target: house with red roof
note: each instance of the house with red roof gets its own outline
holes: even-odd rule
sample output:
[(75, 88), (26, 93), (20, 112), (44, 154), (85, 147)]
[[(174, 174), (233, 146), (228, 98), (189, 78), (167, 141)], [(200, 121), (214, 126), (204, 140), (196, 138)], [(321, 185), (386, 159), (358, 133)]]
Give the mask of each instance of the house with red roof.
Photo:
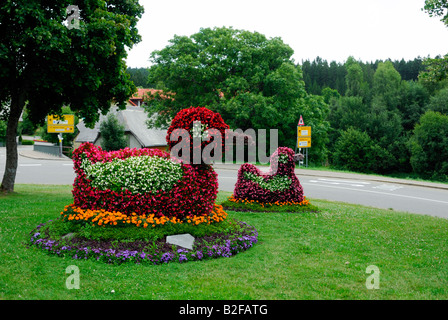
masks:
[(148, 97), (149, 94), (154, 94), (161, 90), (152, 89), (138, 88), (136, 93), (128, 100), (128, 105), (133, 106), (139, 106), (137, 107), (143, 106), (145, 98)]

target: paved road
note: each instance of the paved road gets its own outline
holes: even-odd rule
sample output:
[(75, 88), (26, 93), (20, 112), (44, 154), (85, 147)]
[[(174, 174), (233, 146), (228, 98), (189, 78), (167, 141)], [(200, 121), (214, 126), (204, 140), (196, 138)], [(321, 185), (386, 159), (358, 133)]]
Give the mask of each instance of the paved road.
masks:
[[(16, 183), (43, 184), (73, 184), (75, 177), (73, 169), (73, 163), (71, 159), (61, 159), (57, 157), (43, 154), (39, 157), (38, 153), (33, 154), (31, 151), (33, 146), (19, 146), (19, 155), (18, 168), (16, 178)], [(5, 147), (0, 147), (0, 179), (2, 179), (5, 167), (6, 153)], [(36, 158), (26, 157), (22, 154), (28, 154), (32, 156), (36, 156)]]
[[(440, 189), (433, 185), (431, 187), (409, 184), (405, 181), (396, 180), (388, 181), (360, 179), (355, 175), (348, 175), (344, 178), (338, 177), (333, 177), (331, 173), (325, 172), (326, 176), (319, 175), (315, 176), (316, 172), (305, 173), (297, 175), (303, 187), (305, 195), (309, 198), (321, 199), (351, 203), (386, 209), (429, 215), (448, 218), (448, 186), (441, 185), (447, 189)], [(220, 186), (220, 190), (233, 191), (236, 180), (236, 170), (217, 169)], [(302, 170), (301, 172), (309, 170)]]
[[(365, 205), (375, 207), (448, 218), (448, 185), (444, 184), (416, 182), (412, 181), (379, 177), (375, 176), (297, 169), (296, 173), (304, 189), (305, 194), (308, 198), (323, 199)], [(32, 147), (22, 146), (19, 150), (19, 164), (16, 183), (49, 184), (72, 184), (75, 177), (71, 160), (48, 156), (37, 157), (32, 151)], [(238, 166), (230, 165), (217, 165), (216, 169), (219, 179), (219, 190), (233, 191), (236, 180)], [(5, 157), (5, 148), (0, 148), (0, 176), (3, 176)]]

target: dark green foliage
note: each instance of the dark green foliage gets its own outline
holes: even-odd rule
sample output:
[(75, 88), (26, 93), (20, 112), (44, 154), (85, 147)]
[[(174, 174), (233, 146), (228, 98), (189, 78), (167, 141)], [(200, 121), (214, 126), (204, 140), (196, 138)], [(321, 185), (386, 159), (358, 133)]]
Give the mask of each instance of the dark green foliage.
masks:
[(346, 87), (347, 87), (345, 95), (348, 96), (358, 96), (366, 98), (368, 95), (368, 83), (364, 79), (364, 75), (363, 70), (360, 64), (351, 57), (350, 56), (345, 65), (347, 72), (345, 79), (346, 81)]
[(448, 79), (448, 53), (443, 57), (438, 56), (434, 58), (428, 58), (424, 60), (423, 64), (425, 65), (425, 69), (419, 74), (419, 80), (432, 92), (437, 91), (440, 87), (440, 83), (442, 83), (446, 86)]
[(67, 7), (73, 3), (66, 0), (42, 1), (32, 0), (24, 1), (2, 0), (0, 7), (0, 112), (8, 110), (8, 132), (6, 142), (8, 153), (5, 172), (1, 186), (3, 190), (13, 191), (17, 166), (17, 151), (16, 138), (19, 118), (26, 104), (29, 117), (35, 124), (42, 121), (47, 114), (60, 114), (62, 105), (69, 106), (88, 125), (93, 125), (99, 118), (99, 111), (106, 114), (113, 102), (123, 109), (127, 100), (136, 90), (127, 73), (125, 61), (128, 49), (141, 40), (136, 25), (143, 12), (143, 7), (135, 0), (124, 1), (120, 0), (102, 1), (79, 0), (74, 3), (79, 8), (78, 27), (67, 28), (67, 15), (73, 18), (71, 12), (67, 13)]
[(435, 16), (442, 18), (440, 20), (446, 25), (448, 26), (448, 2), (445, 0), (425, 0), (425, 5), (423, 9), (432, 17)]
[(430, 100), (427, 106), (428, 109), (434, 111), (439, 112), (442, 114), (448, 115), (448, 87), (437, 92), (435, 95), (431, 96)]
[[(296, 127), (301, 114), (308, 125), (312, 125), (316, 138), (313, 142), (313, 158), (316, 162), (325, 160), (326, 132), (329, 124), (325, 119), (328, 112), (328, 107), (321, 97), (306, 93), (301, 68), (294, 65), (291, 57), (294, 51), (279, 38), (268, 39), (260, 33), (228, 28), (208, 28), (188, 37), (175, 36), (167, 47), (151, 54), (151, 59), (154, 64), (149, 71), (149, 83), (163, 82), (165, 88), (163, 95), (156, 94), (150, 103), (149, 114), (159, 114), (156, 122), (150, 124), (163, 127), (179, 110), (192, 106), (206, 107), (221, 114), (231, 129), (278, 129), (279, 137), (279, 145), (294, 148), (296, 141)], [(175, 93), (175, 99), (166, 98), (171, 93)]]
[[(380, 173), (401, 172), (411, 172), (413, 168), (410, 161), (411, 155), (409, 140), (410, 135), (420, 117), (427, 109), (444, 110), (447, 98), (445, 89), (440, 90), (432, 96), (423, 82), (413, 80), (405, 81), (394, 66), (399, 66), (402, 70), (409, 70), (405, 67), (412, 64), (403, 62), (397, 63), (377, 61), (374, 69), (350, 57), (345, 64), (347, 70), (346, 77), (347, 91), (339, 97), (329, 88), (324, 89), (322, 94), (331, 107), (328, 117), (331, 127), (329, 131), (329, 153), (330, 164), (336, 167), (355, 171)], [(421, 59), (415, 59), (412, 65), (421, 66)], [(345, 153), (338, 149), (342, 146), (350, 152)]]
[(119, 150), (125, 148), (127, 145), (124, 126), (120, 124), (117, 118), (113, 113), (109, 113), (106, 119), (100, 125), (100, 132), (102, 140), (101, 141), (101, 147), (105, 150), (110, 151)]
[(324, 99), (325, 103), (330, 104), (331, 100), (334, 99), (338, 100), (341, 96), (337, 90), (336, 89), (332, 89), (328, 87), (326, 87), (322, 89), (322, 95)]
[(149, 88), (155, 88), (155, 84), (149, 84), (148, 81), (149, 70), (146, 68), (127, 68), (126, 72), (130, 75), (130, 79), (134, 84), (136, 87)]
[[(301, 65), (303, 71), (303, 75), (307, 92), (313, 94), (321, 95), (323, 88), (328, 87), (336, 90), (341, 94), (345, 94), (347, 90), (346, 84), (347, 68), (346, 63), (333, 61), (329, 62), (319, 57), (312, 61), (304, 60)], [(422, 58), (418, 57), (413, 60), (405, 61), (403, 59), (399, 61), (391, 61), (395, 69), (400, 73), (402, 80), (410, 80), (414, 81), (418, 80), (419, 73), (425, 69)], [(373, 79), (373, 75), (379, 64), (384, 61), (378, 60), (374, 62), (368, 62), (356, 61), (362, 69), (363, 75), (363, 79), (370, 88), (372, 85)], [(346, 60), (349, 61), (350, 57)]]
[(408, 81), (416, 81), (418, 78), (419, 74), (424, 68), (423, 63), (423, 59), (420, 57), (418, 57), (413, 60), (406, 61), (403, 59), (399, 61), (393, 61), (393, 65), (395, 69), (399, 72), (403, 80)]
[(22, 140), (21, 143), (23, 145), (34, 145), (34, 141), (32, 140)]
[(415, 128), (410, 142), (412, 155), (410, 160), (414, 171), (424, 178), (444, 181), (448, 181), (448, 116), (437, 112), (428, 111), (420, 118), (420, 122)]
[(415, 125), (418, 121), (420, 117), (426, 110), (429, 106), (427, 105), (430, 98), (428, 90), (424, 87), (422, 83), (415, 81), (403, 81), (401, 88), (401, 95), (399, 104), (398, 109), (401, 115), (403, 128), (406, 131), (412, 131)]
[(7, 125), (5, 121), (0, 120), (0, 142), (4, 142), (6, 138), (6, 133)]
[[(448, 79), (448, 53), (443, 58), (439, 56), (433, 59), (429, 58), (429, 57), (423, 62), (427, 69), (419, 75), (419, 77), (424, 84), (431, 89), (431, 91), (435, 90), (440, 89), (440, 83), (443, 82), (446, 86)], [(440, 17), (440, 21), (442, 21), (448, 27), (448, 4), (447, 0), (425, 0), (424, 11), (429, 14), (432, 18), (433, 16)]]
[(37, 128), (37, 125), (30, 120), (27, 110), (25, 109), (22, 115), (22, 121), (19, 126), (19, 132), (24, 135), (34, 135)]
[(390, 164), (393, 160), (393, 156), (386, 150), (373, 141), (366, 132), (362, 132), (353, 128), (349, 128), (341, 133), (341, 135), (336, 142), (334, 155), (333, 153), (335, 167), (346, 170), (369, 173), (373, 172), (384, 173), (390, 166)]
[(388, 110), (394, 111), (398, 108), (400, 87), (402, 82), (401, 76), (395, 69), (391, 61), (389, 61), (379, 63), (379, 64), (374, 74), (372, 88), (373, 99), (373, 103), (382, 105), (388, 108), (386, 109)]

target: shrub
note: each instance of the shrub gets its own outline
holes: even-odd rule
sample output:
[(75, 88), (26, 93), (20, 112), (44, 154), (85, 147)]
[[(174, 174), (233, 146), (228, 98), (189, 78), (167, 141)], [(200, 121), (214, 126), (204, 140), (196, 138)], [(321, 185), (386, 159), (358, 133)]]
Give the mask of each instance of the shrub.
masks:
[(127, 144), (125, 134), (124, 136), (125, 131), (124, 126), (119, 123), (117, 118), (114, 114), (110, 113), (107, 117), (107, 119), (100, 123), (100, 131), (102, 139), (101, 145), (103, 149), (109, 151), (118, 150), (126, 147)]
[(448, 116), (438, 112), (428, 111), (420, 118), (420, 122), (415, 128), (412, 136), (410, 140), (411, 160), (411, 164), (415, 172), (425, 179), (431, 179), (444, 181), (448, 181)]
[(34, 145), (34, 141), (32, 140), (22, 140), (22, 145)]
[(394, 160), (393, 156), (386, 150), (373, 141), (366, 132), (362, 132), (352, 127), (341, 133), (341, 135), (336, 142), (333, 163), (336, 168), (359, 172), (375, 172), (380, 173), (386, 171)]

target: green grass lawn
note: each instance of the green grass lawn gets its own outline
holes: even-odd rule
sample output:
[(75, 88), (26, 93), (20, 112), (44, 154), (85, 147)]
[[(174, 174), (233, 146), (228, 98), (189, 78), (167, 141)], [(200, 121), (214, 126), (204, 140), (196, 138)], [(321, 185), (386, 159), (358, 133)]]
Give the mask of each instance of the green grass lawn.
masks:
[[(317, 213), (241, 213), (228, 211), (229, 215), (256, 227), (259, 234), (258, 243), (252, 248), (233, 257), (193, 262), (150, 266), (133, 264), (109, 265), (91, 260), (83, 261), (48, 255), (34, 247), (27, 248), (29, 233), (39, 224), (58, 217), (65, 205), (72, 203), (71, 186), (17, 185), (15, 194), (0, 196), (0, 300), (30, 299), (126, 299), (222, 299), (252, 300), (341, 299), (448, 299), (448, 219), (409, 214), (313, 199), (308, 199), (321, 210)], [(76, 265), (80, 271), (80, 289), (67, 289), (65, 284), (68, 276), (65, 272), (70, 265)], [(370, 290), (366, 289), (366, 268), (372, 264), (379, 268), (379, 289)], [(225, 201), (230, 193), (220, 191), (218, 203)]]

